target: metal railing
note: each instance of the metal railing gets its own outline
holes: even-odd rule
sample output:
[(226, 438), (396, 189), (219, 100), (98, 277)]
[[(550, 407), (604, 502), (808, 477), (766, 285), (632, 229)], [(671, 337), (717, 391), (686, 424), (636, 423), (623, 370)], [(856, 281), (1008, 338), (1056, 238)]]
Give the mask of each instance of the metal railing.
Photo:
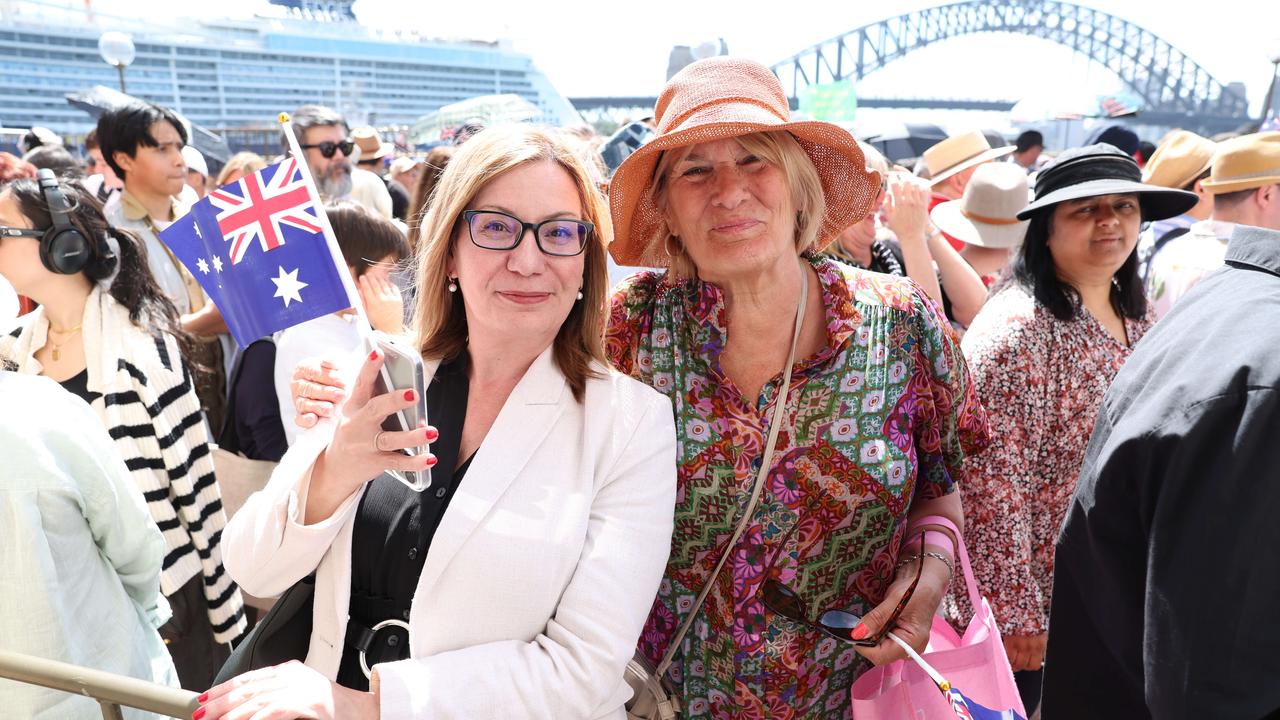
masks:
[(98, 701), (105, 720), (123, 720), (121, 707), (129, 707), (179, 718), (190, 718), (199, 705), (196, 693), (116, 674), (43, 658), (0, 650), (0, 677), (93, 698)]

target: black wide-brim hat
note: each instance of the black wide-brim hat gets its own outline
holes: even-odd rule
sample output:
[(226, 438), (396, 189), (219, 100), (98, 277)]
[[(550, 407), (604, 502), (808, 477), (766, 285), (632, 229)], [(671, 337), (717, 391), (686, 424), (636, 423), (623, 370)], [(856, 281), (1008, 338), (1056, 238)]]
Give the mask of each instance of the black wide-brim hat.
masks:
[(1190, 192), (1141, 183), (1141, 170), (1133, 158), (1114, 146), (1103, 143), (1065, 151), (1038, 173), (1035, 183), (1035, 200), (1016, 215), (1019, 220), (1026, 220), (1060, 202), (1104, 195), (1134, 193), (1138, 195), (1143, 221), (1152, 221), (1174, 217), (1190, 210), (1198, 201), (1198, 196)]

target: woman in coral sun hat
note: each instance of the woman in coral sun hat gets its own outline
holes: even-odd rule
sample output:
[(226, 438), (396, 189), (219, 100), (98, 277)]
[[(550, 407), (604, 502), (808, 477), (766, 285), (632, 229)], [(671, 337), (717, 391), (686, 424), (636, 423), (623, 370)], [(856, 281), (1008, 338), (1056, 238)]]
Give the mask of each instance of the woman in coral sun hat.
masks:
[(947, 532), (929, 531), (931, 515), (962, 522), (957, 486), (963, 480), (962, 457), (987, 442), (987, 421), (974, 393), (957, 339), (933, 302), (911, 280), (851, 268), (818, 254), (840, 231), (865, 216), (880, 184), (849, 132), (825, 122), (793, 121), (777, 78), (765, 66), (721, 56), (692, 63), (669, 81), (655, 107), (656, 137), (625, 160), (609, 190), (616, 238), (609, 250), (619, 264), (664, 268), (628, 277), (613, 294), (606, 350), (616, 367), (668, 395), (675, 409), (678, 485), (671, 558), (638, 648), (669, 685), (686, 718), (848, 718), (850, 684), (866, 668), (904, 655), (885, 633), (891, 631), (919, 650), (926, 645), (931, 620), (951, 577), (954, 543)]

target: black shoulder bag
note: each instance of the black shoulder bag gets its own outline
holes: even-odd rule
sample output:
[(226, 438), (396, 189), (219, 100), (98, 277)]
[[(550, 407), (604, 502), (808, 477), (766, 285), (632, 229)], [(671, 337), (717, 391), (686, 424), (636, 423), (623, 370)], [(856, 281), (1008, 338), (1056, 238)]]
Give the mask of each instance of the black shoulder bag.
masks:
[(312, 574), (302, 579), (287, 590), (253, 629), (235, 648), (217, 675), (214, 686), (250, 671), (294, 660), (304, 660), (307, 654), (311, 638), (315, 576)]

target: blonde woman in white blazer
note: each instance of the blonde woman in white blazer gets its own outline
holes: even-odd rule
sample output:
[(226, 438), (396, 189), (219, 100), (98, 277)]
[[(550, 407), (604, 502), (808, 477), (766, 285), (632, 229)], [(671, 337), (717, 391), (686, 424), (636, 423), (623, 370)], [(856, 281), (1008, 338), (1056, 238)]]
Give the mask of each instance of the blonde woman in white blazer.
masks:
[[(426, 220), (419, 260), (417, 341), (433, 378), (426, 399), (453, 411), (429, 415), (436, 426), (405, 432), (380, 432), (382, 418), (413, 401), (412, 392), (369, 397), (381, 358), (375, 353), (362, 365), (344, 404), (291, 447), (266, 489), (252, 497), (224, 532), (224, 558), (232, 577), (253, 595), (273, 596), (315, 572), (313, 626), (306, 660), (246, 673), (207, 692), (195, 718), (624, 718), (623, 704), (632, 695), (622, 676), (658, 588), (669, 550), (675, 495), (675, 438), (670, 402), (657, 392), (606, 367), (602, 344), (607, 278), (605, 247), (609, 236), (608, 211), (573, 149), (556, 132), (524, 127), (492, 128), (470, 139), (443, 175)], [(386, 656), (386, 629), (360, 637), (381, 619), (407, 618), (409, 657), (373, 664), (365, 691), (355, 664), (359, 646)], [(380, 471), (434, 467), (432, 487), (416, 497)], [(411, 458), (394, 451), (427, 443), (433, 451)], [(437, 491), (445, 508), (432, 516)]]

